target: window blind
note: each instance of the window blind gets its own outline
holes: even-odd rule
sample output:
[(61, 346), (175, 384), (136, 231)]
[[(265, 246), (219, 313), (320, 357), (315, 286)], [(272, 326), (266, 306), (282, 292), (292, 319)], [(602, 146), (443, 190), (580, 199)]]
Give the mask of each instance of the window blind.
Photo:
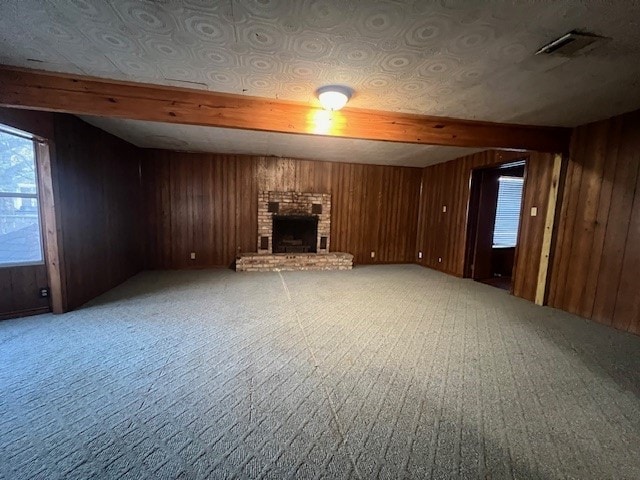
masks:
[(515, 247), (517, 243), (518, 229), (519, 225), (524, 178), (519, 177), (500, 176), (499, 181), (498, 198), (495, 222), (493, 236), (493, 247), (500, 248)]

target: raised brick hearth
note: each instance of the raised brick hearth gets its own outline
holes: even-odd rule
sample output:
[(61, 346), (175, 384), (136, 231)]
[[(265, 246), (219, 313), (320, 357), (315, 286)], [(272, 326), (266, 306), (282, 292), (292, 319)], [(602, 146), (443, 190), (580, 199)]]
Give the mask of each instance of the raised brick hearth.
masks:
[(287, 254), (267, 254), (251, 253), (239, 255), (236, 261), (236, 271), (275, 271), (280, 270), (284, 271), (307, 270), (351, 270), (353, 262), (353, 255), (347, 253), (336, 252), (324, 254), (303, 253)]

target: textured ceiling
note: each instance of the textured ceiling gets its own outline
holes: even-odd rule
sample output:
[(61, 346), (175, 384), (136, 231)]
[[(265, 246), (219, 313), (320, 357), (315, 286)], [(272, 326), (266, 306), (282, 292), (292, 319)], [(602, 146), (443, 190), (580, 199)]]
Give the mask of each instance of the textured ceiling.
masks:
[[(640, 1), (589, 1), (483, 2), (479, 1), (249, 0), (137, 0), (1, 0), (0, 5), (0, 62), (12, 65), (105, 77), (315, 103), (314, 89), (328, 83), (344, 83), (357, 91), (349, 106), (503, 122), (574, 126), (640, 107)], [(540, 46), (572, 29), (586, 30), (612, 39), (586, 54), (571, 59), (532, 55)]]

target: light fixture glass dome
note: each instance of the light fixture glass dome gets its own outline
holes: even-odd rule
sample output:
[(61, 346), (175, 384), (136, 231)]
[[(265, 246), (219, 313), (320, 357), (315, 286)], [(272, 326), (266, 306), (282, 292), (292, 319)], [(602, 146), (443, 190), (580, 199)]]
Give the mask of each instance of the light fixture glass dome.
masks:
[(334, 111), (339, 110), (344, 107), (351, 97), (351, 90), (347, 87), (336, 85), (332, 85), (319, 88), (317, 91), (318, 98), (323, 108), (327, 110)]

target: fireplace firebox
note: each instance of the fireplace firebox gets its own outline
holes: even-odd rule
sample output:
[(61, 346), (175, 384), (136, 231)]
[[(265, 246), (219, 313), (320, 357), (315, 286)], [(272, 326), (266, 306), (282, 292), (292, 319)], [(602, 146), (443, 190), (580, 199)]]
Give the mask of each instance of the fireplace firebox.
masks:
[(273, 215), (273, 253), (317, 253), (318, 216), (298, 215)]

